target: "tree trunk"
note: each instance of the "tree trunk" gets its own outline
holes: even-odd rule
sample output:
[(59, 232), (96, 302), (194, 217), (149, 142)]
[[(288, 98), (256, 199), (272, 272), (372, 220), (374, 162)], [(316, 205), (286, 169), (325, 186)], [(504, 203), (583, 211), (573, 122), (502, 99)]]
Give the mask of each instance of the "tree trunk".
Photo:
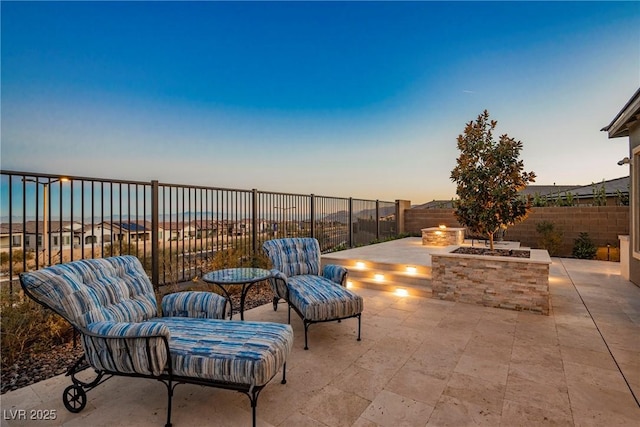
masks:
[(492, 232), (493, 233), (488, 233), (490, 246), (490, 251), (494, 251), (494, 233)]

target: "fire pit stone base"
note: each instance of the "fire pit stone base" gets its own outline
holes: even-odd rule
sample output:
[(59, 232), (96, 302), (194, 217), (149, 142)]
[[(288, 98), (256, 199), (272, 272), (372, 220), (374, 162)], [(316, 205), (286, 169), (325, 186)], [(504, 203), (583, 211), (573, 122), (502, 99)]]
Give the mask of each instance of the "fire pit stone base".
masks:
[(432, 297), (440, 299), (522, 311), (528, 311), (548, 315), (550, 304), (549, 281), (549, 268), (551, 261), (547, 251), (531, 249), (529, 258), (449, 253), (431, 254), (432, 270)]

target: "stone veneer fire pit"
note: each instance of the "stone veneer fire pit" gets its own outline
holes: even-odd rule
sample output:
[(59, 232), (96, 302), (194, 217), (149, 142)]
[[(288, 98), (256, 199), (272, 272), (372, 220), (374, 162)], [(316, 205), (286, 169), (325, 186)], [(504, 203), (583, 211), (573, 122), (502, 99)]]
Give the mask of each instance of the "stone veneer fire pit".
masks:
[(550, 304), (549, 281), (549, 268), (551, 260), (546, 250), (530, 249), (530, 258), (451, 253), (431, 253), (432, 269), (432, 297), (440, 299), (522, 311), (528, 311), (548, 315)]
[(437, 227), (432, 227), (421, 229), (422, 237), (422, 245), (429, 246), (441, 246), (462, 245), (464, 241), (464, 228), (453, 228), (442, 226)]

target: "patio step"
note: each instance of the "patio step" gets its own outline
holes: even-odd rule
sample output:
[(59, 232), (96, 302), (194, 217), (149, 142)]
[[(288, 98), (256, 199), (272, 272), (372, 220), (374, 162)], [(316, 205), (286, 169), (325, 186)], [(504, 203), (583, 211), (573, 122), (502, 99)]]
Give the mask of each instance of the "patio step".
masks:
[(412, 296), (431, 297), (431, 267), (422, 265), (397, 264), (360, 260), (333, 258), (329, 255), (323, 255), (322, 260), (323, 265), (328, 264), (335, 264), (340, 265), (348, 269), (348, 286), (356, 288), (365, 288), (398, 293), (405, 293)]

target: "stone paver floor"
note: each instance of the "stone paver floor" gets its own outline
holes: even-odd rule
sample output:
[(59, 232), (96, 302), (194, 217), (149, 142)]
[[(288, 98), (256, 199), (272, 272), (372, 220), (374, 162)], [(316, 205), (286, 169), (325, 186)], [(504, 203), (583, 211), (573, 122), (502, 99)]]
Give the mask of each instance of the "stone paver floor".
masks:
[[(551, 270), (552, 314), (546, 316), (415, 297), (402, 297), (369, 289), (357, 289), (365, 298), (361, 342), (356, 341), (356, 319), (310, 326), (308, 351), (303, 351), (303, 324), (295, 314), (291, 317), (297, 342), (287, 365), (287, 385), (281, 385), (277, 376), (262, 392), (258, 401), (258, 426), (390, 426), (455, 426), (478, 425), (498, 426), (553, 425), (582, 426), (638, 426), (640, 410), (636, 397), (640, 397), (640, 289), (619, 276), (617, 263), (554, 258)], [(2, 426), (35, 425), (94, 426), (164, 426), (166, 411), (166, 387), (157, 381), (115, 377), (88, 393), (88, 405), (79, 415), (66, 412), (60, 395), (71, 380), (60, 376), (1, 396)], [(251, 418), (249, 399), (240, 393), (180, 384), (174, 392), (173, 426), (249, 426)], [(269, 304), (246, 312), (246, 319), (285, 322), (288, 316), (283, 305), (276, 313)], [(16, 410), (25, 410), (28, 419), (32, 410), (56, 410), (56, 421), (15, 420)]]

